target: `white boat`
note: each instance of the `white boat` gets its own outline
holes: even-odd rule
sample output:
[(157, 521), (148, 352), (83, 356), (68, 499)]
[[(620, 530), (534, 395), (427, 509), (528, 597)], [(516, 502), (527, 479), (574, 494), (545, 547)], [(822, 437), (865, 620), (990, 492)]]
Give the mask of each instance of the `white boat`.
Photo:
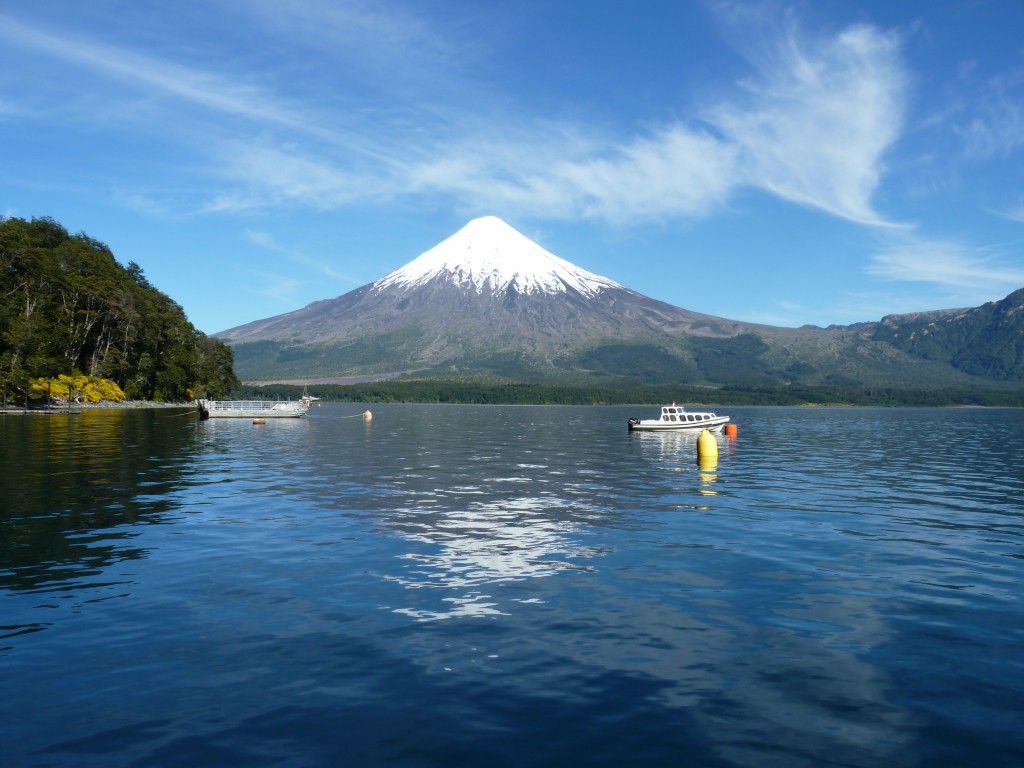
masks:
[(656, 419), (642, 419), (630, 418), (627, 423), (630, 431), (700, 431), (706, 428), (712, 432), (720, 432), (726, 423), (730, 421), (730, 416), (719, 416), (712, 412), (687, 411), (684, 407), (674, 405), (662, 406), (660, 417)]
[(222, 401), (201, 399), (196, 401), (198, 407), (201, 420), (213, 418), (300, 418), (307, 413), (313, 400), (318, 398), (305, 397), (295, 401), (264, 401), (260, 400), (244, 401)]

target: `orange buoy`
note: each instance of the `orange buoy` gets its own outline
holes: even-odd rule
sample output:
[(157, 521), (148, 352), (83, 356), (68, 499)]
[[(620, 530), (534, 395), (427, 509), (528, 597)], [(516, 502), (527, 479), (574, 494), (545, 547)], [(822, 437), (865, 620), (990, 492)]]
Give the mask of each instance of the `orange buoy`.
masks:
[(266, 423), (265, 419), (261, 418), (255, 418), (251, 421), (253, 425), (263, 425)]
[(736, 424), (732, 423), (727, 423), (724, 427), (724, 431), (726, 436), (731, 437), (736, 437), (738, 433), (738, 429)]

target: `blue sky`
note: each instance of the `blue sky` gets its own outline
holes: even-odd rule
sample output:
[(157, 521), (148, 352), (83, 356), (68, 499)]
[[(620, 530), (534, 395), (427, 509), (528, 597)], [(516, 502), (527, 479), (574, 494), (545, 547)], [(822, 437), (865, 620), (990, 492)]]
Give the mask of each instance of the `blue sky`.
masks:
[(734, 319), (788, 326), (844, 324), (905, 312), (980, 305), (1024, 285), (1024, 0), (734, 2), (373, 0), (263, 0), (157, 3), (52, 0), (0, 4), (0, 216), (49, 217), (108, 244), (122, 263), (137, 261), (154, 284), (181, 304), (195, 325), (209, 334), (346, 293), (403, 265), (479, 215), (497, 215), (558, 256), (647, 295), (689, 309)]

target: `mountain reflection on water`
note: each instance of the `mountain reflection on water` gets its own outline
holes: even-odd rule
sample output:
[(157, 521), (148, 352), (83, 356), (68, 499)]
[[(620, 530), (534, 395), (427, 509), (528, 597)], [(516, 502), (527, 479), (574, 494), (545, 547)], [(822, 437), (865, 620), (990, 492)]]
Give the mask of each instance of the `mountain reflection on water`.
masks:
[[(0, 475), (0, 496), (3, 500), (2, 535), (0, 539), (0, 587), (17, 591), (47, 592), (95, 586), (112, 563), (140, 557), (145, 551), (132, 545), (135, 525), (160, 522), (175, 506), (169, 492), (175, 488), (191, 457), (196, 431), (180, 409), (147, 409), (141, 410), (97, 409), (69, 415), (7, 416), (0, 421), (4, 434), (0, 444), (3, 471)], [(168, 422), (154, 428), (156, 419)]]

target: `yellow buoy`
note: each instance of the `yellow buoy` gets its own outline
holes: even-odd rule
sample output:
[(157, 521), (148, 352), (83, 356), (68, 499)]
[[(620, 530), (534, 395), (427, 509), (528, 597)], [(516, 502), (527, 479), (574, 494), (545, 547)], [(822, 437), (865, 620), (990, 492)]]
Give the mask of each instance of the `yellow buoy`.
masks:
[(703, 466), (716, 464), (718, 456), (718, 447), (717, 440), (708, 429), (703, 429), (698, 437), (697, 444), (697, 454), (698, 462)]
[(363, 413), (363, 417), (364, 421), (368, 422), (372, 420), (373, 416), (372, 417), (372, 412), (369, 410), (367, 410)]

